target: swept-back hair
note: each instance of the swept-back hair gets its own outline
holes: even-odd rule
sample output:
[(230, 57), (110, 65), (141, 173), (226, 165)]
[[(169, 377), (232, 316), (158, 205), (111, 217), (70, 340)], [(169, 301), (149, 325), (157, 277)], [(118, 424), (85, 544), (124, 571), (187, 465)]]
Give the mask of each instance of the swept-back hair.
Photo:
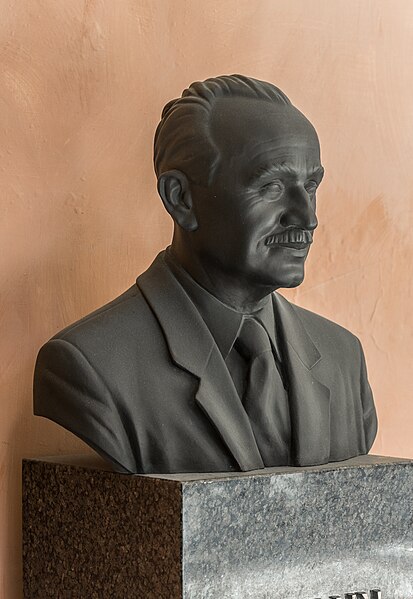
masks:
[(182, 96), (167, 103), (162, 112), (161, 120), (156, 130), (154, 141), (154, 166), (157, 177), (170, 169), (178, 169), (185, 173), (189, 180), (195, 183), (208, 184), (212, 182), (220, 157), (219, 150), (211, 136), (210, 125), (212, 114), (216, 101), (221, 98), (247, 98), (285, 105), (291, 105), (290, 100), (282, 91), (270, 83), (258, 80), (241, 75), (225, 75), (193, 83), (183, 91)]

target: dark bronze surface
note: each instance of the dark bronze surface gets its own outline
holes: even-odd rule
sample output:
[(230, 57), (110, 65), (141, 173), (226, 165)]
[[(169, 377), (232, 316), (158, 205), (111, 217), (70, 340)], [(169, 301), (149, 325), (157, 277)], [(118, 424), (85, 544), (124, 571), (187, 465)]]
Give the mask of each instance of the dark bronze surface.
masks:
[[(352, 333), (326, 319), (291, 304), (274, 290), (297, 286), (303, 281), (305, 263), (317, 226), (316, 193), (323, 176), (319, 143), (314, 127), (278, 88), (271, 84), (235, 74), (195, 83), (165, 107), (155, 135), (154, 159), (160, 197), (175, 226), (169, 251), (161, 253), (130, 289), (110, 303), (58, 333), (40, 350), (35, 371), (34, 413), (51, 419), (79, 436), (120, 471), (135, 473), (160, 473), (226, 471), (246, 471), (272, 466), (311, 466), (367, 454), (376, 436), (377, 420), (361, 345)], [(242, 388), (249, 366), (237, 353), (237, 334), (247, 316), (258, 319), (264, 309), (272, 313), (266, 331), (273, 344), (275, 364), (282, 377), (286, 398), (277, 392), (256, 398), (254, 423), (244, 407)], [(284, 401), (280, 421), (273, 418), (274, 410)], [(278, 445), (264, 440), (278, 436), (281, 440)]]

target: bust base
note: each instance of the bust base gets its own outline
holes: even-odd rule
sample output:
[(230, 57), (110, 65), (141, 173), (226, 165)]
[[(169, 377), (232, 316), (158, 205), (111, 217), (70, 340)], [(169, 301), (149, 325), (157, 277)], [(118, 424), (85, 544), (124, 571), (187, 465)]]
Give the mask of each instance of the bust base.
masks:
[(413, 461), (375, 456), (363, 456), (342, 462), (307, 468), (274, 468), (245, 473), (181, 474), (171, 475), (125, 475), (114, 472), (98, 458), (70, 456), (23, 460), (23, 516), (24, 594), (25, 599), (65, 598), (88, 599), (179, 599), (313, 599), (379, 588), (384, 599), (408, 599), (413, 596)]

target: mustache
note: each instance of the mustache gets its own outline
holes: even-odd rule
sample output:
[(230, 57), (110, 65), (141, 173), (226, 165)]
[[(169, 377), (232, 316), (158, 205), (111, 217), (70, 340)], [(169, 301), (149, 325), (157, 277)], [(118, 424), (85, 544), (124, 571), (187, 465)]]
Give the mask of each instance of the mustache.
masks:
[(313, 241), (313, 233), (312, 231), (295, 228), (291, 228), (281, 232), (272, 234), (266, 238), (265, 243), (266, 245), (283, 244), (291, 243), (294, 244), (311, 244)]

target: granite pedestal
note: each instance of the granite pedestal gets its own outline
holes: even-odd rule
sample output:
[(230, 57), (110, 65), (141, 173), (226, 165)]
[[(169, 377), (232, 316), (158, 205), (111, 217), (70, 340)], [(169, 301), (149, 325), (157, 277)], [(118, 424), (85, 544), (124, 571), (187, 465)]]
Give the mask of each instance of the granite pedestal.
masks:
[(23, 461), (24, 599), (118, 599), (326, 599), (331, 595), (343, 597), (346, 592), (381, 589), (383, 599), (413, 599), (413, 461), (372, 456), (364, 456), (345, 462), (310, 468), (276, 468), (247, 473), (237, 473), (128, 476), (112, 472), (106, 466), (77, 458), (54, 458)]

